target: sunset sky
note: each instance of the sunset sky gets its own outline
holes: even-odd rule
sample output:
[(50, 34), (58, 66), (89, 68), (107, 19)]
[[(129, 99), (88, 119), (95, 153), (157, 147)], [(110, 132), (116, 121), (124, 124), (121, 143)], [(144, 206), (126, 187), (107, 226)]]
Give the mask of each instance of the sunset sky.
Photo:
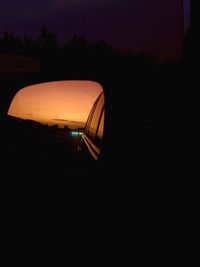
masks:
[[(57, 82), (52, 82), (30, 86), (22, 89), (15, 96), (8, 112), (9, 115), (25, 119), (29, 119), (39, 121), (43, 123), (65, 125), (69, 123), (65, 120), (71, 121), (70, 126), (73, 126), (73, 122), (80, 122), (85, 123), (92, 106), (97, 97), (103, 89), (99, 84), (94, 82), (88, 81), (61, 81)], [(79, 124), (74, 124), (75, 126)]]
[(83, 36), (92, 41), (95, 41), (104, 39), (113, 45), (113, 47), (122, 50), (130, 50), (135, 52), (145, 50), (162, 57), (172, 56), (176, 56), (181, 46), (183, 19), (182, 3), (184, 2), (185, 9), (184, 13), (185, 17), (185, 27), (189, 22), (189, 0), (159, 0), (67, 0), (44, 0), (40, 1), (30, 0), (0, 0), (0, 8), (1, 12), (0, 21), (0, 35), (4, 30), (11, 31), (21, 35), (25, 34), (37, 37), (42, 26), (46, 26), (56, 32), (62, 43), (75, 34)]

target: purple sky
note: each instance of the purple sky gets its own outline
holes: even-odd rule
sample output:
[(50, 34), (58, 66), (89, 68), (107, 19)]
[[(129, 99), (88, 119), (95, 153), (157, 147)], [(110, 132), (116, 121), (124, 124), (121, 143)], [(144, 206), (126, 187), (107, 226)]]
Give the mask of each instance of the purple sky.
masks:
[[(153, 54), (157, 54), (166, 57), (175, 56), (180, 48), (180, 40), (182, 32), (180, 7), (181, 0), (87, 0), (16, 0), (0, 0), (0, 8), (1, 12), (0, 19), (0, 34), (5, 30), (12, 31), (20, 35), (25, 33), (34, 37), (38, 35), (42, 25), (46, 26), (54, 31), (58, 34), (60, 40), (64, 41), (74, 34), (82, 35), (93, 41), (104, 39), (112, 44), (115, 48), (134, 51), (145, 50), (151, 51)], [(186, 8), (185, 14), (188, 14), (188, 4)], [(185, 22), (188, 23), (188, 15)], [(186, 2), (190, 0), (184, 0)]]

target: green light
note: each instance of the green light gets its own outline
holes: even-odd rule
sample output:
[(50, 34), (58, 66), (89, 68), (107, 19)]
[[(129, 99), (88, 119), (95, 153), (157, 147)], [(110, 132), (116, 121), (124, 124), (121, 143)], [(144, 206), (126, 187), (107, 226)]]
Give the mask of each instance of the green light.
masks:
[(71, 131), (71, 136), (73, 137), (82, 136), (84, 134), (81, 132)]

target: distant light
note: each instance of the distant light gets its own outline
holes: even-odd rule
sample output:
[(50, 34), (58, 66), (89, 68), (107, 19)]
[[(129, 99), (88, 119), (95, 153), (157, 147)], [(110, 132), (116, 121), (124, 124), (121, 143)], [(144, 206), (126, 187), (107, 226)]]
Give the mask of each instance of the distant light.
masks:
[(78, 132), (76, 132), (72, 131), (71, 134), (73, 136), (78, 136)]
[(84, 134), (82, 132), (72, 131), (71, 130), (71, 134), (73, 137), (82, 136)]

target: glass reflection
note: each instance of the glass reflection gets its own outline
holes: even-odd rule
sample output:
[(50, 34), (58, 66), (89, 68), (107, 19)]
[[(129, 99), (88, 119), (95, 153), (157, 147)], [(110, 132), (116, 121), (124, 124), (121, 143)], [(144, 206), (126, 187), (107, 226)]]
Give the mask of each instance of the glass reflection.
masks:
[(53, 125), (57, 125), (62, 128), (66, 126), (73, 128), (83, 128), (87, 119), (88, 115), (93, 104), (99, 94), (102, 90), (102, 87), (97, 83), (89, 81), (60, 81), (56, 82), (52, 82), (39, 84), (27, 87), (20, 90), (16, 95), (13, 100), (8, 112), (8, 115), (27, 120), (37, 121), (44, 124)]

